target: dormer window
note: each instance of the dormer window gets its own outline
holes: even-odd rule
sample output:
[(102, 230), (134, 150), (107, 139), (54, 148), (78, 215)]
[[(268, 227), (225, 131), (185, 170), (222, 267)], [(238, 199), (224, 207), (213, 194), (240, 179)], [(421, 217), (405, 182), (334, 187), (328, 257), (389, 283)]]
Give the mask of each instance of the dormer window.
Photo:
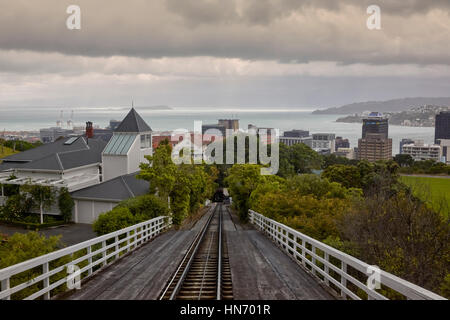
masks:
[(140, 137), (141, 145), (141, 149), (144, 149), (151, 148), (151, 134), (141, 134)]

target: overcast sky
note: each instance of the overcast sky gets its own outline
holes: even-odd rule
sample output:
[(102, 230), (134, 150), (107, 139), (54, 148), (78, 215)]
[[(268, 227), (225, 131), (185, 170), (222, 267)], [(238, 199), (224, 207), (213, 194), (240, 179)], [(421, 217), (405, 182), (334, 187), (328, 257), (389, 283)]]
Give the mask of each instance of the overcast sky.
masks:
[[(205, 107), (284, 107), (307, 108), (337, 106), (351, 102), (421, 96), (450, 96), (450, 0), (158, 0), (131, 0), (123, 1), (101, 0), (0, 0), (0, 106), (26, 105), (47, 106), (116, 106), (129, 105), (132, 98), (141, 106), (159, 105)], [(68, 30), (66, 26), (66, 9), (71, 3), (81, 7), (81, 30)], [(370, 30), (366, 27), (367, 7), (375, 3), (381, 7), (381, 30)]]

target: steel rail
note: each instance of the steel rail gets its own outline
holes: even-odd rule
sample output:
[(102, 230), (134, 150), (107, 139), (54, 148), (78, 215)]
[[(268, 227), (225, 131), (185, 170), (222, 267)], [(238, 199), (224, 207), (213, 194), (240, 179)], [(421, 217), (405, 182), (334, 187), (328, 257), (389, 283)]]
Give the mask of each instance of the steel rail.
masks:
[(221, 291), (222, 271), (222, 215), (223, 211), (222, 208), (222, 204), (220, 204), (219, 212), (218, 241), (218, 262), (217, 283), (217, 292), (216, 299), (220, 301), (222, 296)]
[(163, 300), (165, 296), (174, 282), (177, 276), (183, 267), (187, 259), (189, 259), (182, 274), (180, 278), (177, 282), (175, 287), (169, 299), (170, 300), (174, 300), (179, 291), (188, 272), (197, 251), (212, 220), (217, 210), (217, 204), (213, 210), (211, 216), (210, 216), (202, 229), (197, 235), (191, 244), (187, 252), (172, 278), (161, 295), (159, 300)]

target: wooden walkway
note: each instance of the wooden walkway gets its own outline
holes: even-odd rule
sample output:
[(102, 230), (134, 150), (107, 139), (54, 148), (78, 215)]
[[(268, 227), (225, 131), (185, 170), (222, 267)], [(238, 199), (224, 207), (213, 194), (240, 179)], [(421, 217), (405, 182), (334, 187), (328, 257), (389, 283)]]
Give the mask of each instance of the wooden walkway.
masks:
[[(250, 300), (269, 299), (283, 300), (292, 299), (334, 299), (316, 281), (287, 256), (268, 239), (251, 227), (238, 223), (236, 218), (225, 213), (223, 228), (226, 234), (232, 275), (234, 299), (241, 300), (246, 299)], [(127, 300), (153, 300), (157, 299), (162, 290), (177, 268), (190, 244), (206, 220), (206, 214), (190, 230), (168, 231), (98, 274), (82, 285), (82, 289), (73, 292), (65, 299), (102, 300), (120, 299)]]
[(318, 282), (285, 254), (260, 232), (247, 225), (243, 226), (235, 221), (239, 220), (235, 216), (225, 215), (224, 220), (224, 227), (228, 244), (228, 251), (232, 276), (234, 300), (330, 300), (335, 298), (317, 283)]

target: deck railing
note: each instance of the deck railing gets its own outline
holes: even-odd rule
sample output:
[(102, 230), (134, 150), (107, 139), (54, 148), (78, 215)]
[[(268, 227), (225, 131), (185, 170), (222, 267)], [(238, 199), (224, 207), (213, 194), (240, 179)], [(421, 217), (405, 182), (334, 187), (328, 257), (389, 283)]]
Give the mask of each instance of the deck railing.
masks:
[(39, 298), (48, 299), (55, 295), (70, 289), (70, 283), (74, 284), (77, 280), (74, 276), (74, 269), (81, 280), (86, 279), (116, 261), (125, 254), (138, 248), (168, 228), (172, 223), (171, 218), (162, 216), (74, 245), (45, 255), (40, 256), (0, 270), (0, 280), (1, 286), (0, 299), (23, 299), (30, 300)]
[[(270, 238), (298, 263), (306, 269), (323, 284), (329, 287), (344, 299), (350, 299), (359, 300), (364, 299), (375, 300), (402, 299), (435, 300), (445, 299), (439, 295), (377, 268), (299, 232), (291, 228), (264, 216), (252, 210), (249, 210), (250, 222)], [(376, 283), (380, 283), (380, 288), (376, 289)], [(369, 287), (367, 280), (371, 283)]]

